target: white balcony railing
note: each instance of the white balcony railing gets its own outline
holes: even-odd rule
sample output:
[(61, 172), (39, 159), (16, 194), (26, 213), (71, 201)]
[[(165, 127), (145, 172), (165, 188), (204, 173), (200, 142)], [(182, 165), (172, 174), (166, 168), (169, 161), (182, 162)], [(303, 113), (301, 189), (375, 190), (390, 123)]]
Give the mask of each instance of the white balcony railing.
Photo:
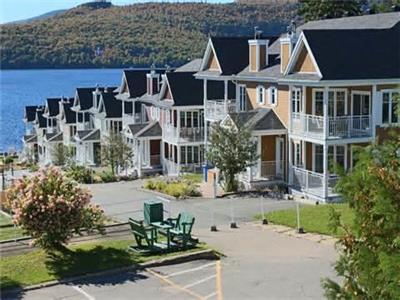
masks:
[(261, 177), (265, 178), (276, 179), (283, 179), (284, 166), (284, 162), (285, 161), (282, 160), (278, 161), (262, 161), (261, 164)]
[[(347, 138), (368, 137), (372, 136), (372, 132), (371, 115), (350, 115), (352, 116), (329, 117), (328, 120), (327, 137), (331, 139), (334, 138)], [(297, 134), (323, 139), (324, 137), (324, 118), (320, 116), (311, 115), (299, 113), (292, 113), (292, 122), (291, 133)]]
[(124, 125), (135, 124), (141, 123), (141, 114), (139, 113), (134, 113), (136, 114), (130, 113), (125, 113), (123, 116), (122, 120)]
[(181, 172), (200, 172), (202, 167), (202, 162), (196, 163), (179, 164), (174, 162), (168, 159), (164, 159), (163, 161), (164, 171), (169, 175), (177, 175)]
[(179, 142), (183, 143), (192, 142), (200, 142), (204, 141), (204, 128), (202, 127), (182, 127), (178, 128), (173, 126), (170, 124), (165, 124), (163, 130), (163, 139), (170, 142), (175, 143), (179, 143)]
[(206, 100), (205, 102), (205, 106), (204, 115), (205, 119), (211, 121), (219, 121), (223, 119), (228, 113), (232, 113), (236, 111), (236, 107), (235, 100), (227, 100), (227, 102), (224, 101), (226, 100)]
[(324, 182), (328, 176), (327, 180), (328, 188), (328, 196), (333, 195), (337, 195), (334, 189), (338, 180), (338, 175), (326, 175), (319, 173), (307, 170), (303, 168), (293, 166), (291, 167), (292, 173), (292, 186), (304, 192), (317, 196), (321, 197), (325, 197), (324, 192)]

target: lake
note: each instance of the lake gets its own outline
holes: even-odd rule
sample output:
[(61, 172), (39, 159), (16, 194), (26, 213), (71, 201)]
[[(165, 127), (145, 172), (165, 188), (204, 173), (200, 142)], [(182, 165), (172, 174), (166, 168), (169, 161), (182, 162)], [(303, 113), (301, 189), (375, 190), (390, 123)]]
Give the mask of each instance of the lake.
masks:
[(0, 152), (7, 151), (11, 148), (21, 149), (22, 144), (21, 139), (24, 133), (24, 124), (22, 119), (24, 115), (24, 107), (27, 105), (35, 105), (44, 104), (46, 98), (63, 96), (68, 97), (74, 97), (76, 87), (92, 87), (98, 84), (104, 86), (119, 86), (122, 78), (122, 69), (69, 69), (67, 70), (0, 70)]

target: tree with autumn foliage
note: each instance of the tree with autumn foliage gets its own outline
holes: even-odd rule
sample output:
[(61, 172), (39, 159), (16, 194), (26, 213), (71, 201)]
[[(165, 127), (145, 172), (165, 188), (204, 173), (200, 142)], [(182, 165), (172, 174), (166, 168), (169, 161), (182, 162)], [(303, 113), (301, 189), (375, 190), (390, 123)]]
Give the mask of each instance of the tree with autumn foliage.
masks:
[(343, 280), (339, 284), (330, 279), (324, 279), (323, 284), (328, 299), (400, 299), (400, 135), (392, 135), (386, 143), (372, 145), (360, 150), (355, 167), (351, 173), (341, 178), (337, 187), (354, 212), (354, 223), (350, 226), (345, 226), (340, 219), (340, 215), (333, 210), (331, 216), (332, 227), (336, 229), (340, 227), (346, 232), (340, 239), (337, 246), (340, 256), (335, 266), (336, 272)]
[(90, 203), (91, 198), (91, 194), (77, 185), (77, 183), (64, 176), (58, 169), (55, 168), (41, 169), (35, 176), (22, 178), (15, 181), (8, 191), (8, 199), (12, 211), (14, 223), (19, 226), (33, 238), (35, 243), (47, 250), (63, 249), (66, 242), (75, 234), (81, 234), (82, 230), (89, 232), (104, 232), (104, 218), (103, 211), (97, 206)]

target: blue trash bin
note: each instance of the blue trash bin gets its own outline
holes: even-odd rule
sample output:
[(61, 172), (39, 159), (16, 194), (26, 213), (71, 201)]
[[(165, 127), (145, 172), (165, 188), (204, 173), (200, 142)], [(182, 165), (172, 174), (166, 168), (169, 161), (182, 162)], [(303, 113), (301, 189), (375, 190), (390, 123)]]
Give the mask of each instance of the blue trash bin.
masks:
[(207, 182), (208, 178), (208, 171), (209, 167), (208, 164), (203, 164), (203, 178), (204, 182)]

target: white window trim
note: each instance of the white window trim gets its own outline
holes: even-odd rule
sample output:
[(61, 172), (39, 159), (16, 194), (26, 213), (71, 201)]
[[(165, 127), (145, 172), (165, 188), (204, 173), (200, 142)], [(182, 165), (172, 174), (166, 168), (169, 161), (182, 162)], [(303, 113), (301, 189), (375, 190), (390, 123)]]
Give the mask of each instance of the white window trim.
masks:
[[(238, 97), (237, 104), (237, 110), (238, 112), (242, 111), (246, 111), (247, 109), (247, 98), (246, 89), (246, 85), (242, 84), (238, 84), (240, 85), (237, 85), (238, 89), (237, 96)], [(244, 108), (243, 110), (239, 109), (241, 108), (240, 102), (241, 103), (240, 91), (242, 87), (244, 90)]]
[(383, 95), (384, 93), (388, 93), (390, 94), (389, 101), (389, 109), (388, 122), (383, 123), (383, 117), (381, 125), (382, 127), (386, 127), (395, 125), (396, 126), (400, 126), (400, 113), (398, 117), (398, 122), (392, 122), (392, 114), (393, 106), (392, 108), (393, 98), (393, 93), (399, 93), (400, 95), (400, 89), (383, 89), (385, 90), (380, 90), (380, 91), (382, 95), (382, 113), (381, 113), (383, 116)]
[[(256, 99), (258, 104), (265, 104), (265, 90), (264, 86), (260, 85), (259, 84), (256, 88)], [(261, 92), (261, 100), (260, 97), (260, 90)]]
[(354, 95), (368, 95), (369, 97), (369, 116), (372, 116), (372, 111), (371, 92), (367, 91), (364, 91), (354, 90), (352, 91), (351, 92), (351, 115), (353, 116), (354, 114), (353, 109)]
[[(328, 93), (330, 92), (334, 92), (334, 115), (336, 118), (337, 114), (337, 92), (344, 92), (345, 94), (345, 115), (349, 114), (348, 113), (348, 93), (347, 89), (343, 88), (331, 88), (333, 89), (328, 89)], [(316, 111), (316, 94), (317, 92), (321, 92), (324, 93), (324, 89), (319, 88), (315, 88), (313, 89), (312, 90), (312, 114), (315, 115)], [(329, 102), (329, 97), (328, 100)]]
[[(292, 104), (292, 109), (291, 113), (301, 113), (303, 112), (302, 103), (302, 88), (298, 87), (293, 87), (290, 94), (290, 100)], [(298, 93), (299, 93), (298, 101), (296, 101), (296, 103), (298, 102), (298, 110), (294, 110), (293, 103), (293, 92)]]
[[(276, 86), (270, 86), (268, 89), (268, 95), (269, 103), (270, 105), (275, 107), (276, 105), (277, 107), (278, 97), (278, 90)], [(275, 101), (272, 101), (272, 91), (274, 91), (274, 95)]]

